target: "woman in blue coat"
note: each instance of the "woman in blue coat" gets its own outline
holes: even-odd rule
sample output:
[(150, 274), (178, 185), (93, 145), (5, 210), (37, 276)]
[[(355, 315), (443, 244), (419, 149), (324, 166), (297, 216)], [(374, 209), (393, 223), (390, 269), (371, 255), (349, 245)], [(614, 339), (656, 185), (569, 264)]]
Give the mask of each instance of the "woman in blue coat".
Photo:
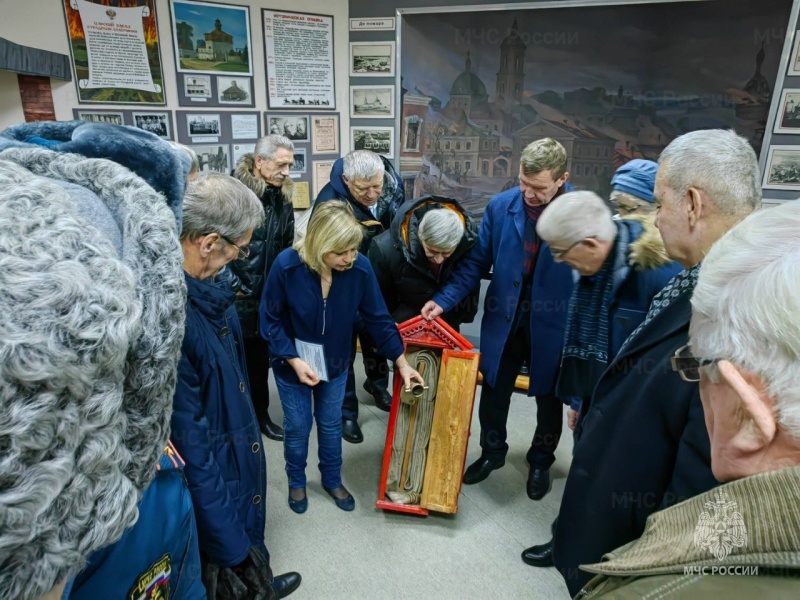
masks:
[(284, 449), (289, 486), (289, 505), (296, 513), (304, 513), (307, 507), (305, 470), (313, 415), (317, 422), (320, 469), (323, 487), (341, 510), (353, 510), (356, 502), (341, 481), (342, 453), (341, 449), (342, 411), (355, 318), (360, 315), (368, 332), (376, 342), (380, 355), (394, 358), (407, 389), (413, 380), (423, 383), (422, 378), (408, 363), (404, 355), (404, 346), (395, 324), (388, 312), (369, 261), (357, 252), (364, 231), (346, 202), (331, 201), (317, 207), (310, 219), (305, 239), (279, 255), (270, 272), (264, 289), (260, 310), (261, 335), (267, 340), (284, 413)]
[(183, 228), (181, 236), (187, 293), (185, 330), (172, 415), (172, 440), (186, 462), (185, 473), (195, 510), (204, 581), (210, 597), (225, 598), (223, 584), (236, 577), (253, 594), (247, 597), (279, 598), (286, 596), (300, 585), (300, 575), (291, 572), (273, 579), (269, 565), (269, 555), (264, 543), (266, 487), (266, 464), (259, 427), (250, 398), (241, 331), (234, 305), (235, 293), (214, 279), (223, 266), (238, 257), (246, 257), (252, 231), (264, 220), (264, 210), (255, 194), (237, 180), (222, 174), (202, 175), (188, 186), (183, 205)]

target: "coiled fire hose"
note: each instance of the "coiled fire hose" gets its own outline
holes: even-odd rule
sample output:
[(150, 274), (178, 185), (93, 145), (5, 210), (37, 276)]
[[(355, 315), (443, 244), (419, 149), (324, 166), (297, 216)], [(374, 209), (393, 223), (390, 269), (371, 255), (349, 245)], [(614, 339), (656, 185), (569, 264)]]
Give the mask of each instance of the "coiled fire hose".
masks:
[(392, 454), (387, 481), (387, 494), (392, 502), (406, 504), (419, 504), (427, 457), (427, 449), (430, 438), (434, 409), (434, 403), (438, 382), (440, 364), (438, 355), (433, 350), (420, 350), (408, 355), (408, 360), (422, 376), (427, 386), (415, 385), (409, 393), (402, 389), (398, 409), (392, 448)]

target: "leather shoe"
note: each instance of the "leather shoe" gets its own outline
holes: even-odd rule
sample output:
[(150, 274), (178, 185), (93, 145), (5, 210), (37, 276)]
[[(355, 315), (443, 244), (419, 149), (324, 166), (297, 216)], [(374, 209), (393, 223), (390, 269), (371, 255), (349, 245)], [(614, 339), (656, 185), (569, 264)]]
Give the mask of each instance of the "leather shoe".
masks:
[(334, 500), (336, 506), (342, 510), (347, 511), (353, 511), (355, 507), (355, 501), (353, 496), (342, 486), (342, 488), (348, 495), (344, 498), (339, 498), (334, 494), (334, 490), (323, 486), (323, 488)]
[(492, 459), (482, 456), (466, 469), (463, 479), (463, 483), (469, 485), (477, 483), (486, 479), (492, 471), (498, 469), (503, 466), (505, 462), (504, 458), (496, 459)]
[(392, 404), (392, 395), (384, 388), (377, 385), (371, 380), (367, 379), (363, 385), (364, 388), (374, 399), (376, 407), (386, 412), (390, 412)]
[(283, 598), (294, 592), (299, 586), (301, 582), (301, 577), (299, 573), (295, 572), (290, 572), (274, 577), (272, 582), (272, 586), (275, 591), (278, 599)]
[(553, 541), (552, 539), (545, 544), (533, 546), (523, 551), (521, 555), (523, 562), (529, 565), (537, 567), (549, 567), (554, 566), (552, 557), (553, 547)]
[(356, 420), (354, 420), (343, 418), (342, 423), (342, 436), (345, 441), (352, 443), (359, 443), (363, 442), (363, 434)]
[(551, 487), (550, 469), (543, 469), (530, 467), (528, 477), (526, 488), (527, 494), (531, 500), (540, 500), (550, 491)]
[(293, 499), (290, 490), (288, 498), (288, 502), (289, 506), (296, 514), (301, 514), (307, 511), (308, 505), (308, 501), (307, 494), (301, 499)]
[(266, 421), (262, 424), (261, 429), (262, 433), (268, 438), (275, 441), (284, 441), (284, 432), (283, 428), (276, 424), (268, 417)]

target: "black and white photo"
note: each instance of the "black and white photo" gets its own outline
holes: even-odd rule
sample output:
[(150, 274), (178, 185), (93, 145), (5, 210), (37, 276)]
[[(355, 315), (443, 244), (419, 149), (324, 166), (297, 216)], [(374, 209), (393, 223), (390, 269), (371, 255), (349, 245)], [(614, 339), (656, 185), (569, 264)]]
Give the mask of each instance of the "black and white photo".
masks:
[(371, 77), (389, 77), (394, 76), (395, 52), (395, 42), (389, 41), (385, 42), (350, 42), (350, 76)]
[(211, 77), (207, 75), (196, 75), (192, 74), (183, 76), (184, 86), (184, 95), (190, 99), (196, 99), (199, 101), (205, 101), (212, 97), (211, 90)]
[(351, 118), (394, 118), (394, 86), (350, 86), (350, 94)]
[(301, 174), (306, 173), (307, 169), (306, 164), (306, 148), (294, 148), (294, 163), (290, 170), (290, 175), (295, 174)]
[(229, 146), (226, 144), (214, 144), (210, 145), (193, 145), (192, 148), (197, 154), (201, 172), (212, 172), (229, 173), (232, 168), (232, 164), (230, 158)]
[(170, 114), (165, 112), (159, 113), (133, 113), (133, 123), (135, 127), (151, 132), (165, 139), (172, 139), (172, 131)]
[(778, 112), (776, 117), (775, 124), (774, 133), (800, 134), (800, 89), (784, 89), (782, 93)]
[(242, 77), (234, 77), (218, 76), (216, 80), (218, 100), (219, 104), (230, 104), (253, 105), (250, 87), (250, 78)]
[(272, 117), (269, 117), (268, 129), (270, 134), (278, 134), (283, 135), (294, 141), (309, 141), (309, 137), (308, 116), (288, 116)]
[(777, 145), (769, 148), (763, 183), (763, 187), (767, 189), (800, 191), (800, 146)]
[(220, 114), (191, 114), (187, 116), (187, 125), (189, 136), (219, 136), (221, 131)]
[(124, 125), (123, 114), (119, 112), (108, 112), (86, 111), (79, 111), (77, 118), (82, 121), (102, 123), (108, 123), (118, 125)]
[(350, 145), (353, 150), (367, 149), (391, 159), (394, 157), (394, 127), (350, 127)]

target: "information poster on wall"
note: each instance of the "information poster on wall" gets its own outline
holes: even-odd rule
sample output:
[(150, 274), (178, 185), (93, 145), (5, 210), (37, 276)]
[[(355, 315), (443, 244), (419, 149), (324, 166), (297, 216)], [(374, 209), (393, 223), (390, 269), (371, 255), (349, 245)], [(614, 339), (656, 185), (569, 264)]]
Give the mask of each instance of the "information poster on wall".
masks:
[(262, 9), (263, 19), (267, 73), (268, 105), (270, 109), (284, 109), (312, 107), (316, 109), (335, 109), (333, 33), (333, 16)]
[(70, 40), (70, 48), (76, 80), (79, 102), (161, 104), (166, 104), (164, 92), (154, 0), (146, 0), (138, 6), (110, 6), (86, 0), (64, 0), (65, 13)]

